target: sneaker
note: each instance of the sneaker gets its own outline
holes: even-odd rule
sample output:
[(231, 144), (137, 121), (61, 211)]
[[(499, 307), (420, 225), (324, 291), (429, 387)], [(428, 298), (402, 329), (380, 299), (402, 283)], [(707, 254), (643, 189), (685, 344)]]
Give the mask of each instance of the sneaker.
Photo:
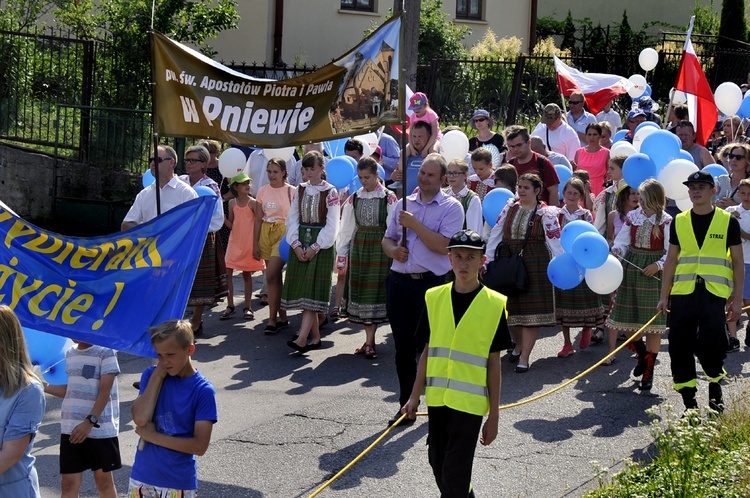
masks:
[(579, 344), (579, 349), (583, 350), (587, 348), (591, 341), (592, 330), (589, 328), (584, 328), (581, 333)]
[(557, 354), (558, 357), (562, 358), (567, 357), (575, 353), (575, 351), (573, 348), (572, 344), (568, 343), (566, 343), (563, 347)]
[(733, 337), (729, 337), (729, 345), (727, 351), (728, 352), (735, 352), (739, 351), (740, 347), (740, 342), (737, 338)]

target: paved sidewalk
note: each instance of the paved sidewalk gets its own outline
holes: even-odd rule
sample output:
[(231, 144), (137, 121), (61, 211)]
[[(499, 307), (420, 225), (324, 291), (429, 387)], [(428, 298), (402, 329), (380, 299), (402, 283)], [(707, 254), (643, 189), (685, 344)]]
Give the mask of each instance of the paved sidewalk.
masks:
[[(223, 304), (205, 313), (205, 335), (197, 341), (195, 364), (217, 389), (219, 414), (208, 453), (198, 459), (201, 497), (305, 497), (348, 463), (384, 431), (386, 422), (397, 410), (397, 401), (393, 343), (387, 326), (377, 330), (378, 358), (371, 361), (352, 353), (363, 342), (364, 331), (342, 320), (325, 327), (322, 348), (303, 355), (292, 354), (285, 344), (299, 324), (300, 314), (291, 314), (292, 327), (273, 336), (263, 335), (268, 308), (259, 308), (254, 298), (255, 321), (245, 321), (238, 315), (229, 321), (218, 321)], [(646, 409), (670, 402), (681, 406), (679, 398), (671, 389), (669, 361), (664, 338), (651, 394), (640, 394), (629, 375), (634, 363), (628, 350), (621, 352), (613, 366), (605, 366), (558, 392), (521, 407), (501, 411), (499, 437), (490, 447), (478, 447), (474, 471), (475, 490), (479, 497), (547, 497), (578, 496), (598, 485), (590, 462), (595, 460), (615, 471), (623, 468), (625, 459), (643, 460), (652, 450)], [(320, 497), (436, 497), (438, 493), (427, 460), (426, 442), (427, 422), (424, 416), (412, 427), (398, 429), (331, 487), (321, 493)], [(510, 403), (544, 392), (583, 371), (605, 355), (606, 345), (594, 345), (563, 360), (555, 356), (563, 341), (557, 329), (543, 329), (533, 354), (531, 369), (527, 374), (515, 374), (504, 356), (501, 403)], [(120, 354), (121, 448), (124, 467), (115, 473), (119, 494), (124, 497), (137, 441), (129, 410), (138, 392), (130, 386), (150, 362), (143, 358)], [(48, 410), (34, 446), (43, 497), (59, 496), (58, 453), (60, 400), (48, 396)], [(732, 375), (747, 375), (746, 359), (750, 351), (728, 354), (727, 371)], [(85, 477), (81, 497), (98, 497), (90, 473)], [(706, 404), (706, 382), (700, 382), (699, 399)], [(235, 277), (235, 287), (241, 290), (241, 278)]]

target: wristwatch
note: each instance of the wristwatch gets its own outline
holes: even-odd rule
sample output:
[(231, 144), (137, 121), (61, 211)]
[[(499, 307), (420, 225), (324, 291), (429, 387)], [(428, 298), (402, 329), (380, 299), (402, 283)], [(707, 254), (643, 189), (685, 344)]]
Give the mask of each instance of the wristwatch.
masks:
[(95, 415), (91, 414), (89, 414), (86, 418), (93, 426), (95, 428), (100, 428), (100, 426), (98, 423), (98, 419)]

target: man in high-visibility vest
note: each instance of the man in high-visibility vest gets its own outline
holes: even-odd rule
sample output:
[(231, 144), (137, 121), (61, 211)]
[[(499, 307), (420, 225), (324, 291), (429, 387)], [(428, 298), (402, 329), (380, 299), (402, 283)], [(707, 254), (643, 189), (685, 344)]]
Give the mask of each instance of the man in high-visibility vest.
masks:
[[(471, 477), (476, 441), (481, 429), (480, 443), (487, 446), (496, 438), (498, 430), (501, 373), (500, 368), (500, 351), (512, 346), (505, 312), (506, 296), (484, 287), (479, 281), (478, 274), (484, 263), (485, 243), (477, 232), (470, 230), (461, 230), (451, 237), (448, 247), (451, 265), (455, 275), (455, 282), (428, 289), (425, 296), (426, 307), (420, 319), (417, 335), (426, 344), (419, 361), (417, 375), (411, 395), (401, 412), (414, 419), (424, 389), (429, 416), (428, 447), (429, 461), (442, 497), (473, 497)], [(489, 417), (482, 428), (482, 420), (485, 415)]]
[(723, 400), (720, 382), (726, 374), (723, 364), (728, 346), (725, 322), (737, 320), (741, 316), (744, 278), (744, 262), (741, 243), (741, 230), (737, 219), (725, 211), (714, 207), (711, 200), (716, 191), (713, 177), (707, 172), (699, 171), (690, 175), (684, 183), (688, 188), (693, 208), (678, 215), (671, 227), (668, 255), (664, 266), (661, 294), (657, 309), (663, 313), (670, 312), (669, 350), (674, 387), (682, 396), (686, 409), (696, 409), (697, 379), (694, 354), (698, 359), (709, 381), (709, 407), (718, 412), (723, 411)]

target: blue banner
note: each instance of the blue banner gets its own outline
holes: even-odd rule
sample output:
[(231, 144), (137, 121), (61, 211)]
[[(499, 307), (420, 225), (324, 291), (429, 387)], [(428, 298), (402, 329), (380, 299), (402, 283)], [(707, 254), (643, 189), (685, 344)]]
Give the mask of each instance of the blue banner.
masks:
[(40, 229), (0, 206), (0, 236), (3, 242), (0, 251), (0, 302), (13, 308), (22, 326), (142, 356), (156, 357), (150, 342), (148, 328), (170, 319), (182, 318), (199, 262), (215, 203), (215, 196), (203, 196), (175, 207), (151, 221), (124, 232), (93, 238), (67, 237)]

